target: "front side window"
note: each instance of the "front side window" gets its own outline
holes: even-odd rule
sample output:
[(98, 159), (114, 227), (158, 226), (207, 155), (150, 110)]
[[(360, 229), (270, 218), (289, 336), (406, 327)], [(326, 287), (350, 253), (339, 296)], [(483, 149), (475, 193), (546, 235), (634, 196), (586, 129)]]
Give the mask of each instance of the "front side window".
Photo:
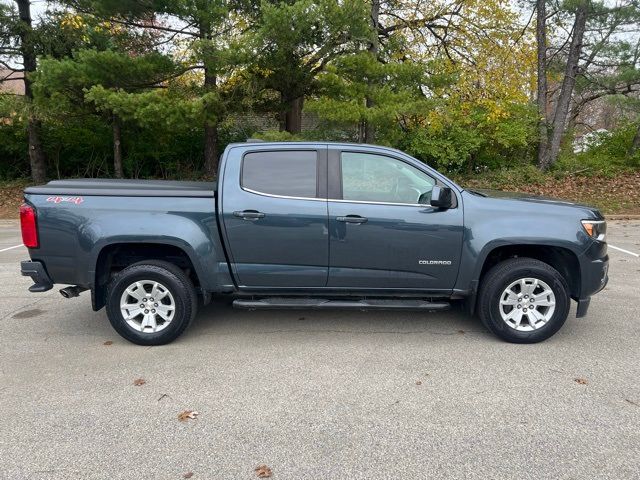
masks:
[(427, 194), (423, 199), (428, 201), (428, 197), (436, 182), (433, 178), (412, 166), (397, 159), (375, 154), (351, 152), (342, 152), (341, 157), (342, 183), (343, 200), (394, 203), (419, 204), (418, 200), (422, 195)]
[(315, 198), (317, 194), (317, 153), (313, 151), (275, 151), (273, 152), (259, 152), (249, 153), (244, 156), (242, 167), (241, 182), (242, 187), (256, 192), (282, 196)]

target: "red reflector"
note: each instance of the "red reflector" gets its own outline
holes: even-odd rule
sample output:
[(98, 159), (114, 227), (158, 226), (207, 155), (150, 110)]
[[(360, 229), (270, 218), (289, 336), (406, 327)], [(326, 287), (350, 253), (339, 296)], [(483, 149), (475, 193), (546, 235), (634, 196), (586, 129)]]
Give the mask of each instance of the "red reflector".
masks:
[(22, 238), (25, 246), (29, 248), (38, 248), (39, 244), (36, 221), (36, 212), (34, 208), (26, 204), (20, 205), (20, 214)]

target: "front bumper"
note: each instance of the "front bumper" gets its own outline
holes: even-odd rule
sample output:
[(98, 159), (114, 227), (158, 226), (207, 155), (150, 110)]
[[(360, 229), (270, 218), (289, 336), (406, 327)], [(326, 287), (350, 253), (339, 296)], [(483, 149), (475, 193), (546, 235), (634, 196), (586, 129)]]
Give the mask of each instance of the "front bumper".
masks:
[(602, 256), (604, 257), (582, 263), (582, 281), (580, 297), (577, 301), (578, 305), (576, 313), (577, 318), (585, 317), (590, 303), (590, 297), (604, 289), (608, 282), (608, 275), (609, 259), (608, 255)]
[(584, 263), (582, 270), (582, 282), (581, 297), (584, 298), (592, 295), (602, 290), (608, 282), (608, 274), (609, 260), (608, 255), (600, 259), (594, 260)]
[(34, 293), (47, 291), (53, 288), (53, 283), (48, 275), (44, 266), (40, 261), (21, 261), (21, 275), (31, 277), (34, 283), (29, 289), (29, 291)]

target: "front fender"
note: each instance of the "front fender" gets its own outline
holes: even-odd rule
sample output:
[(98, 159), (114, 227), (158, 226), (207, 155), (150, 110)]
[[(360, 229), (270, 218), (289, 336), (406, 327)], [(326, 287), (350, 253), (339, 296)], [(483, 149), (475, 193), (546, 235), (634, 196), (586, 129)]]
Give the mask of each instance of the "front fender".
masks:
[(545, 208), (538, 205), (520, 202), (517, 211), (512, 204), (502, 201), (483, 198), (481, 203), (465, 199), (465, 224), (460, 271), (456, 285), (457, 291), (472, 292), (476, 290), (485, 261), (492, 251), (500, 247), (517, 245), (543, 247), (558, 247), (568, 250), (580, 258), (592, 242), (582, 228), (580, 223), (581, 215), (574, 209), (565, 207), (559, 208), (551, 207)]

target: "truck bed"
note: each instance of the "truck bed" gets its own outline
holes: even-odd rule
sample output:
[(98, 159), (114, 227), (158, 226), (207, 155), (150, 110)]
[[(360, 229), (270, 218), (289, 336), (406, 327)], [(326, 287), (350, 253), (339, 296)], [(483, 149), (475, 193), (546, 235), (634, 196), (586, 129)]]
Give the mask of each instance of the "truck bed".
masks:
[(57, 180), (51, 181), (44, 185), (25, 188), (25, 194), (56, 195), (92, 196), (124, 196), (147, 197), (187, 197), (210, 198), (215, 196), (216, 188), (216, 182), (149, 180), (84, 179), (72, 179), (70, 180)]

